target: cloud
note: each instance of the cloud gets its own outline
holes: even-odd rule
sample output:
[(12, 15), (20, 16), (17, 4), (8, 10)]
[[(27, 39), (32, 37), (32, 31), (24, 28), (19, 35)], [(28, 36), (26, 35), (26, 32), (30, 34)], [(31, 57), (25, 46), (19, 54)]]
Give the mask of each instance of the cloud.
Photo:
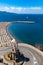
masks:
[(21, 14), (19, 13), (23, 14), (21, 13), (30, 14), (43, 14), (43, 8), (41, 7), (20, 7), (8, 6), (0, 6), (0, 11), (4, 11), (9, 12)]

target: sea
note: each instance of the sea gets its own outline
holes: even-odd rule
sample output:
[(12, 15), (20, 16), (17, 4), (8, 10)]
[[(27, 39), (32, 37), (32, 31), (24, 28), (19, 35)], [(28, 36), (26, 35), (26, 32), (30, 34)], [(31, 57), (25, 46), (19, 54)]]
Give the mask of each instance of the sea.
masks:
[[(3, 22), (6, 21), (8, 22), (8, 21), (11, 21), (13, 23), (8, 26), (8, 30), (10, 34), (17, 40), (17, 42), (23, 42), (23, 43), (31, 44), (31, 45), (34, 45), (38, 43), (39, 44), (43, 45), (43, 14), (19, 14), (19, 15), (16, 15), (16, 17), (14, 15), (13, 16), (9, 16), (9, 18), (6, 17), (6, 19), (3, 17), (4, 19), (1, 20), (0, 18), (0, 21), (2, 21), (3, 20)], [(34, 23), (25, 23), (25, 21), (29, 21), (30, 22), (30, 21), (34, 21)], [(16, 22), (16, 21), (19, 21), (19, 22)], [(21, 21), (23, 21), (22, 23)], [(11, 19), (12, 19), (12, 20)], [(16, 23), (15, 22), (16, 22)]]

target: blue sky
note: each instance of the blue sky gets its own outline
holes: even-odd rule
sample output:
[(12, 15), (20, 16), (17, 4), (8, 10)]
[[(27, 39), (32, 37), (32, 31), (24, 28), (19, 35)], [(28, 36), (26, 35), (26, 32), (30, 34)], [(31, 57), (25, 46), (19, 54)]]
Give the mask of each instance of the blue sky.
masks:
[(36, 14), (43, 14), (43, 0), (0, 0), (0, 11), (5, 11), (15, 13), (23, 13)]

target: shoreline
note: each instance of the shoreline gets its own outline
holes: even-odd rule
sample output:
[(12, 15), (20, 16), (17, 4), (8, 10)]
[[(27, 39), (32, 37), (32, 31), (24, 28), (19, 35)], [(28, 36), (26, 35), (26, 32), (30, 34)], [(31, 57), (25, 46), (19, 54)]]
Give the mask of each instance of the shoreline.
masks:
[[(43, 52), (33, 46), (29, 44), (23, 43), (18, 43), (18, 46), (22, 45), (20, 46), (25, 46), (30, 48), (37, 52), (38, 53), (43, 56)], [(11, 23), (5, 22), (0, 22), (1, 27), (3, 28), (4, 26), (4, 28), (9, 36), (10, 36), (11, 40), (13, 40), (13, 38), (11, 34), (9, 33), (7, 29), (8, 25), (12, 24)], [(15, 38), (14, 37), (14, 39), (15, 39)]]
[(43, 52), (33, 46), (29, 44), (23, 43), (18, 43), (19, 46), (24, 46), (28, 47), (32, 49), (38, 53), (43, 56)]
[[(19, 43), (18, 41), (18, 45), (21, 46), (25, 46), (30, 48), (34, 50), (39, 53), (39, 54), (43, 56), (43, 52), (37, 48), (29, 44), (23, 43)], [(8, 34), (10, 37), (11, 38), (13, 39), (12, 35), (11, 35), (7, 29), (7, 28), (6, 26), (6, 30)], [(16, 40), (15, 37), (14, 39)], [(11, 22), (11, 24), (12, 24), (12, 23)]]
[[(39, 53), (39, 54), (43, 56), (43, 52), (37, 48), (29, 44), (23, 43), (19, 43), (18, 41), (18, 46), (23, 46), (28, 47), (34, 50)], [(10, 37), (13, 39), (12, 35), (7, 31)], [(14, 39), (16, 40), (15, 37)]]

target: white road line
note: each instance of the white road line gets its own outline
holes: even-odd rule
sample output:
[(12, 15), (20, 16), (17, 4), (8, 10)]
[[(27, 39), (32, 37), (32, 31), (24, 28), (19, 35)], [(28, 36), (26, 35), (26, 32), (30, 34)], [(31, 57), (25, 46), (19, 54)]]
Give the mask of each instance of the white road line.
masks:
[(35, 65), (37, 62), (37, 65), (38, 65), (37, 59), (36, 58), (32, 52), (28, 50), (28, 51), (33, 57), (33, 65)]
[[(26, 52), (30, 53), (32, 55), (33, 59), (33, 65), (37, 65), (36, 64), (38, 65), (37, 59), (36, 58), (32, 52), (31, 52), (28, 48)], [(6, 50), (3, 49), (4, 51), (9, 50), (7, 52), (12, 48), (7, 48)]]
[(28, 48), (26, 52), (30, 53), (32, 55), (33, 59), (33, 65), (37, 64), (38, 65), (37, 59), (36, 58), (32, 52), (31, 52)]
[(29, 51), (33, 57), (33, 65), (38, 65), (37, 59), (36, 58), (33, 54), (33, 53)]
[(38, 64), (35, 60), (34, 65), (38, 65)]
[(33, 65), (38, 65), (38, 63), (35, 57), (34, 56), (34, 60)]

